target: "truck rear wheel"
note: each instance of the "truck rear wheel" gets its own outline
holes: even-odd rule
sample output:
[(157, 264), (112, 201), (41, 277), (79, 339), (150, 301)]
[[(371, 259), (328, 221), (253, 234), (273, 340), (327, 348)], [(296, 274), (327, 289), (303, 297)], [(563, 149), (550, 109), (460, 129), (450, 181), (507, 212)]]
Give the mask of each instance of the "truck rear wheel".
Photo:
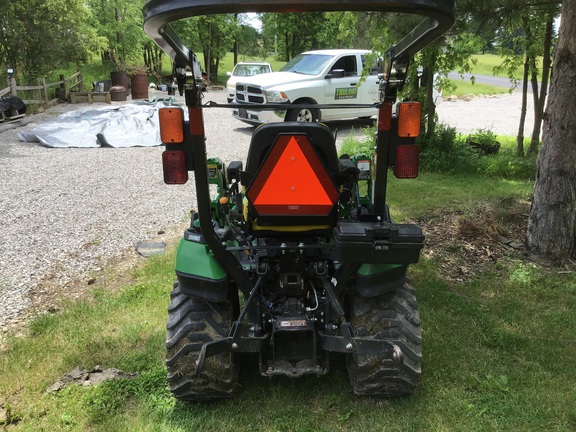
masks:
[(196, 376), (196, 371), (199, 354), (203, 343), (219, 339), (227, 336), (236, 310), (235, 302), (229, 300), (218, 303), (209, 302), (187, 296), (180, 291), (179, 283), (175, 284), (169, 300), (166, 342), (166, 363), (168, 371), (168, 381), (170, 390), (175, 398), (185, 400), (213, 400), (232, 397), (237, 383), (238, 372), (231, 353), (221, 354), (206, 358), (202, 371)]
[(358, 337), (370, 338), (389, 341), (402, 350), (403, 358), (399, 363), (391, 359), (372, 356), (365, 356), (354, 354), (348, 355), (348, 368), (349, 378), (355, 394), (365, 396), (400, 396), (413, 394), (420, 382), (421, 374), (422, 348), (421, 325), (414, 288), (408, 284), (404, 284), (400, 289), (372, 298), (365, 298), (355, 291), (351, 300), (350, 321)]
[(319, 118), (317, 109), (303, 108), (299, 108), (301, 109), (295, 108), (297, 109), (292, 109), (288, 111), (286, 117), (286, 121), (309, 122), (317, 122)]

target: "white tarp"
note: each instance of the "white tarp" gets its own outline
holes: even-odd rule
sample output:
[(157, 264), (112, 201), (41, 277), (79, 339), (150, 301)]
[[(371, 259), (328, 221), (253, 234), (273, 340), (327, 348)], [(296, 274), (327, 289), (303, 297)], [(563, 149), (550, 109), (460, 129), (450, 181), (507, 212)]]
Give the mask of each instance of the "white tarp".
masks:
[(154, 103), (132, 103), (115, 107), (91, 108), (65, 113), (28, 131), (18, 133), (19, 141), (32, 142), (40, 142), (43, 146), (60, 148), (73, 147), (96, 147), (107, 146), (116, 148), (129, 147), (144, 147), (157, 146), (161, 144), (159, 133), (158, 118), (158, 109), (165, 106), (164, 102), (156, 102)]

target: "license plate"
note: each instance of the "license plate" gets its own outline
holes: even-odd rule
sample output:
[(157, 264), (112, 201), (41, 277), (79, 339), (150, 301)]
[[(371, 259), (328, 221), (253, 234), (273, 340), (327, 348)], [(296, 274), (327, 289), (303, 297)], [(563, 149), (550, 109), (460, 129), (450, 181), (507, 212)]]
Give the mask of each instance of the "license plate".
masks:
[(239, 109), (239, 117), (243, 118), (247, 118), (248, 117), (246, 109)]

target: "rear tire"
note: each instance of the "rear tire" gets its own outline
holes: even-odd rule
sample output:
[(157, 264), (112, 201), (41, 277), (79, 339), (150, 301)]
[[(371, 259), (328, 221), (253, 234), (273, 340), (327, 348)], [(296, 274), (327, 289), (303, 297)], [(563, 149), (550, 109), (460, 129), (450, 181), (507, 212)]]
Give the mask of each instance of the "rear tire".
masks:
[(304, 108), (299, 108), (301, 109), (295, 108), (297, 109), (292, 109), (287, 112), (285, 120), (287, 121), (308, 122), (317, 122), (319, 118), (318, 112), (316, 109)]
[(228, 336), (235, 310), (235, 302), (227, 300), (219, 303), (209, 302), (187, 296), (181, 292), (179, 284), (175, 283), (174, 288), (170, 296), (170, 303), (168, 309), (168, 316), (166, 342), (166, 363), (168, 371), (168, 381), (170, 390), (176, 399), (197, 401), (206, 400), (214, 400), (232, 397), (235, 391), (238, 375), (237, 369), (231, 353), (220, 354), (206, 358), (203, 369), (198, 376), (195, 375), (200, 351), (203, 343), (220, 339)]
[(422, 350), (421, 323), (414, 288), (408, 284), (404, 286), (394, 291), (372, 298), (365, 298), (356, 292), (352, 295), (350, 315), (350, 321), (355, 331), (356, 336), (384, 340), (388, 341), (398, 346), (404, 355), (402, 362), (398, 364), (391, 359), (353, 354), (347, 355), (349, 379), (355, 394), (363, 396), (403, 396), (413, 394), (420, 382), (421, 374)]

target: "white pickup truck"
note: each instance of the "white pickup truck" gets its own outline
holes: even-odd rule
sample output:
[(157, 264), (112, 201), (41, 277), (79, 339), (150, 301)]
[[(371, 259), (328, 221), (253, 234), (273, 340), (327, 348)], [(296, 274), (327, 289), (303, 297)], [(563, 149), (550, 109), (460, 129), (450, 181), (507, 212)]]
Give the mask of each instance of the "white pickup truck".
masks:
[(367, 108), (319, 109), (309, 108), (282, 110), (263, 110), (259, 107), (268, 104), (290, 103), (301, 104), (373, 104), (378, 101), (378, 84), (377, 69), (372, 67), (365, 81), (359, 82), (366, 62), (367, 50), (341, 50), (324, 50), (304, 52), (293, 58), (277, 72), (239, 79), (236, 83), (233, 116), (241, 121), (255, 125), (268, 122), (289, 121), (297, 121), (314, 122), (320, 120), (331, 120), (374, 116), (377, 112), (377, 108)]

